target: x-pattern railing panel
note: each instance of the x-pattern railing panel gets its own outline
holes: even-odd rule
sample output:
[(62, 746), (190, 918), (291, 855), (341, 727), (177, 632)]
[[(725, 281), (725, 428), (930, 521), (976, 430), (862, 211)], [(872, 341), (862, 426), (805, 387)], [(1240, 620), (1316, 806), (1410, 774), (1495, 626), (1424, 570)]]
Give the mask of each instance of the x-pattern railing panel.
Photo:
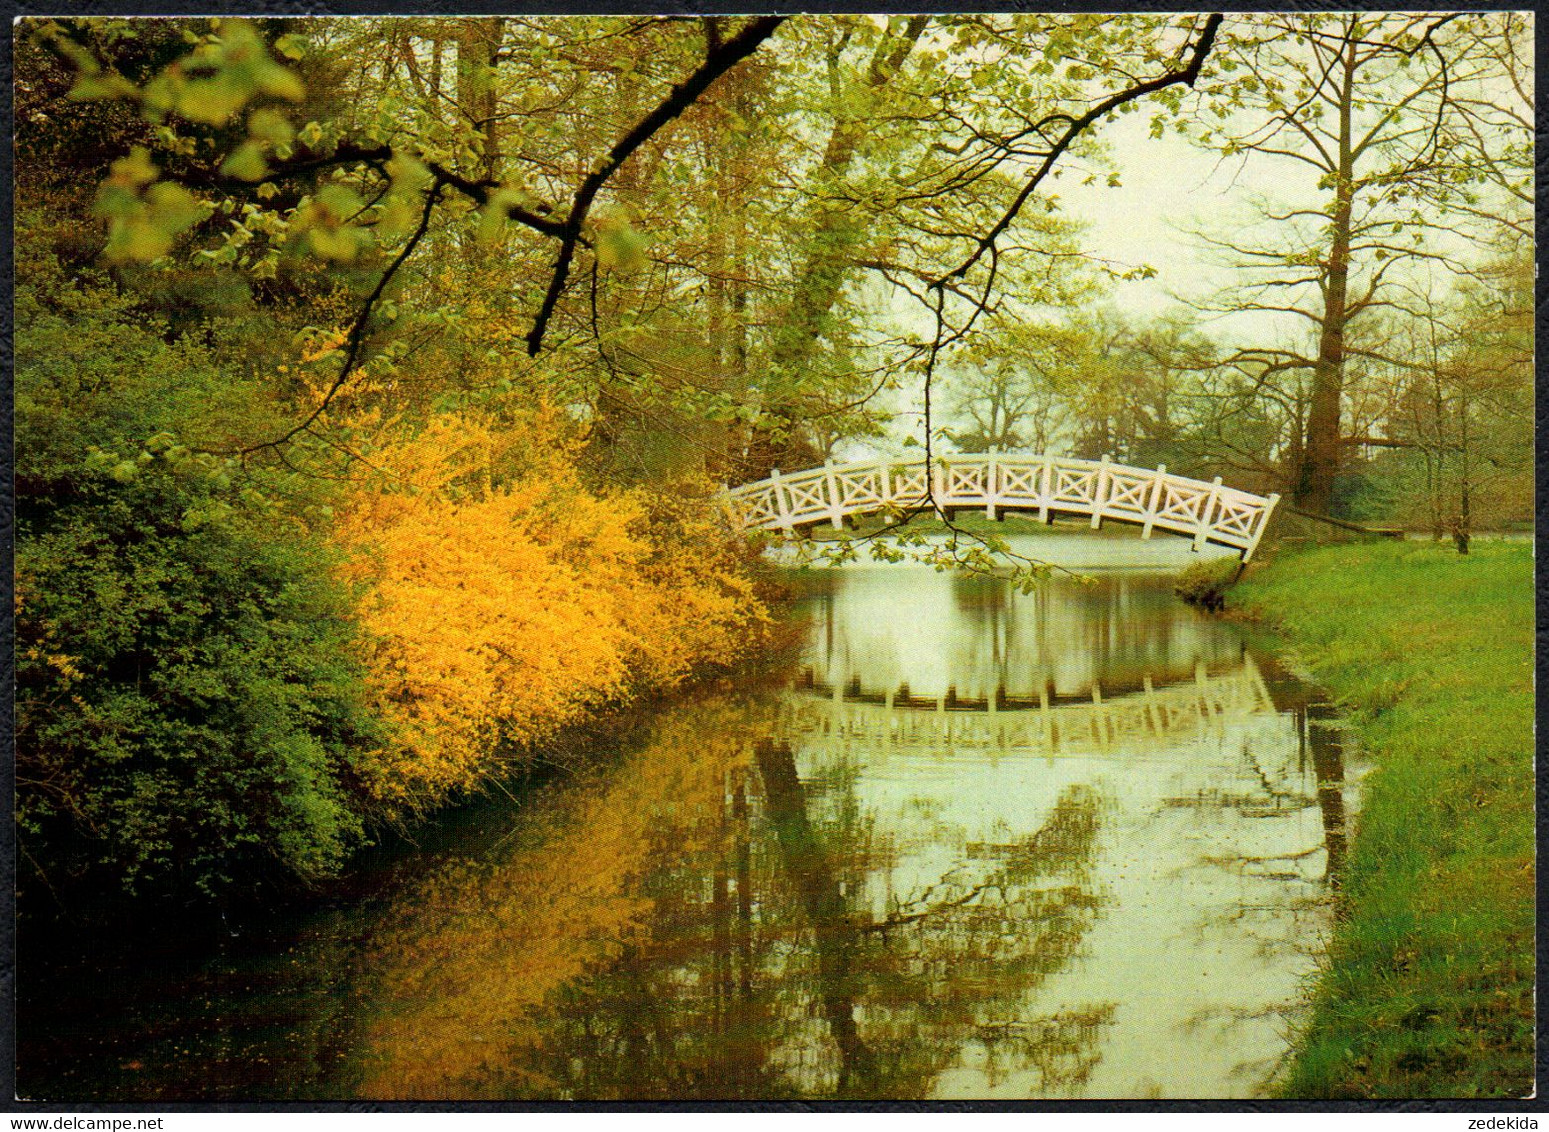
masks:
[(835, 479), (842, 495), (842, 502), (847, 509), (869, 504), (880, 506), (889, 502), (887, 483), (887, 473), (885, 469), (868, 468), (858, 472), (836, 471)]
[(1153, 471), (1100, 461), (1068, 459), (1041, 455), (988, 453), (937, 457), (928, 470), (923, 459), (829, 464), (792, 475), (771, 474), (769, 479), (735, 488), (724, 495), (736, 523), (744, 529), (795, 529), (826, 520), (839, 527), (847, 517), (896, 508), (983, 506), (992, 518), (1007, 509), (1036, 509), (1041, 519), (1053, 513), (1091, 516), (1094, 528), (1105, 518), (1141, 524), (1147, 538), (1154, 527), (1195, 538), (1196, 549), (1208, 541), (1235, 547), (1248, 559), (1256, 547), (1279, 496), (1264, 497), (1157, 469)]
[(999, 464), (1000, 480), (1000, 490), (1003, 497), (1036, 500), (1042, 495), (1042, 477), (1048, 465), (1045, 461), (1040, 460), (1034, 463), (1019, 465), (1004, 463)]
[(1130, 513), (1141, 515), (1146, 513), (1150, 495), (1155, 483), (1155, 473), (1132, 473), (1114, 470), (1110, 474), (1108, 496), (1102, 505), (1107, 513)]
[(1091, 505), (1096, 503), (1095, 490), (1098, 473), (1096, 468), (1088, 469), (1067, 467), (1054, 465), (1055, 481), (1050, 501), (1061, 503), (1074, 503)]

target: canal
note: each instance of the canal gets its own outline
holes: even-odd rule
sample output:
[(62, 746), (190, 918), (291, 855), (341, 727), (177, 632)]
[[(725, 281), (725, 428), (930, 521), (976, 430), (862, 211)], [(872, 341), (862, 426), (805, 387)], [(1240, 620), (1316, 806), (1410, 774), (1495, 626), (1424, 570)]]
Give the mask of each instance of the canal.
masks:
[(21, 939), (20, 1095), (41, 1100), (898, 1098), (952, 1099), (1249, 1097), (1263, 1092), (1284, 1060), (1327, 934), (1357, 776), (1330, 709), (1268, 650), (1173, 598), (1169, 572), (1191, 559), (1187, 544), (1050, 534), (1017, 549), (1078, 568), (1024, 596), (1003, 581), (905, 566), (860, 566), (795, 574), (789, 610), (800, 645), (777, 676), (682, 698), (540, 787), (487, 799), (363, 860), (343, 884), (288, 912), (230, 923), (216, 942), (184, 940), (177, 924), (131, 946), (31, 954)]

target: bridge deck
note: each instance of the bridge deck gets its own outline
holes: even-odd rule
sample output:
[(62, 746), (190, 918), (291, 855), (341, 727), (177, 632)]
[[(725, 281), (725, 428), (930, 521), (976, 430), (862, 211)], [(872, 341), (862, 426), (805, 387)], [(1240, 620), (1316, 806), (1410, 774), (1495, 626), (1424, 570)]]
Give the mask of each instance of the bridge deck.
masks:
[(937, 456), (927, 472), (923, 457), (907, 461), (883, 460), (824, 466), (785, 476), (776, 469), (769, 478), (727, 491), (725, 498), (736, 521), (744, 529), (797, 531), (826, 521), (841, 529), (847, 518), (891, 510), (907, 511), (935, 504), (945, 510), (982, 507), (992, 520), (1010, 511), (1035, 512), (1045, 523), (1055, 514), (1090, 516), (1094, 530), (1106, 519), (1141, 526), (1144, 538), (1157, 529), (1193, 537), (1196, 551), (1207, 542), (1238, 548), (1245, 562), (1255, 550), (1279, 496), (1260, 496), (1223, 485), (1219, 477), (1208, 482), (1168, 473), (1164, 465), (1152, 471), (1114, 464), (1107, 457), (1095, 461), (1038, 455), (994, 454)]

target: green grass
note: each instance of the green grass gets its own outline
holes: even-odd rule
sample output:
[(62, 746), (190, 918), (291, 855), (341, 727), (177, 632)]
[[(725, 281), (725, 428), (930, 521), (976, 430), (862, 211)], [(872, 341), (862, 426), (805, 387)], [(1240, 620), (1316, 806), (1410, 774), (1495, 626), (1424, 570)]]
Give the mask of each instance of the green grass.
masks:
[(1315, 997), (1312, 1019), (1282, 1090), (1286, 1096), (1319, 1098), (1522, 1097), (1531, 1092), (1534, 1038), (1533, 548), (1523, 544), (1476, 544), (1472, 555), (1426, 544), (1363, 543), (1284, 553), (1251, 574), (1232, 594), (1233, 602), (1278, 626), (1308, 670), (1343, 702), (1364, 755), (1375, 767), (1365, 783), (1356, 835), (1339, 895), (1341, 916)]

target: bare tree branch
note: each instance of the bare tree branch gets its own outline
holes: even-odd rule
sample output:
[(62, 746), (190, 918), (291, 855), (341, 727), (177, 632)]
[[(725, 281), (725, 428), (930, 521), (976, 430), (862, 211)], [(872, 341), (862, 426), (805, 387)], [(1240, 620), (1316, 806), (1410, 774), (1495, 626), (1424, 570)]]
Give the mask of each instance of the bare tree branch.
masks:
[(527, 339), (528, 356), (535, 356), (541, 348), (545, 332), (559, 298), (567, 284), (576, 246), (581, 241), (581, 230), (595, 196), (618, 169), (642, 145), (696, 101), (715, 80), (761, 45), (786, 18), (782, 16), (755, 17), (729, 40), (710, 44), (704, 62), (691, 76), (675, 86), (670, 94), (614, 145), (601, 165), (585, 179), (572, 200), (570, 212), (559, 234), (561, 242), (545, 297)]

